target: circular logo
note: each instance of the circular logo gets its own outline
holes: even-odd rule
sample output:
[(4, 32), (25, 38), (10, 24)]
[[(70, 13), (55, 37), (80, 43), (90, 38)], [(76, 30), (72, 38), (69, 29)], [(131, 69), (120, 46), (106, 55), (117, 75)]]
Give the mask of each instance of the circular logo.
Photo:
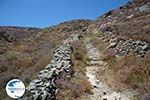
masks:
[(21, 95), (22, 97), (25, 92), (25, 86), (22, 81), (21, 81), (17, 79), (12, 79), (14, 80), (10, 80), (7, 84), (6, 87), (6, 91), (8, 95), (12, 98), (16, 99), (21, 97)]

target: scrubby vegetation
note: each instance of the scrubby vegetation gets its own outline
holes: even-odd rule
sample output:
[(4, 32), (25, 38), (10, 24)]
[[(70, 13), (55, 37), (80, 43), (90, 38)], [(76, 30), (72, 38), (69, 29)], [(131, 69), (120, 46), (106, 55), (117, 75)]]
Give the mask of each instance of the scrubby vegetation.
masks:
[(123, 57), (119, 57), (119, 58), (114, 56), (111, 52), (111, 54), (107, 52), (104, 57), (103, 60), (107, 62), (110, 69), (112, 69), (116, 78), (117, 81), (118, 79), (118, 82), (125, 84), (130, 88), (134, 89), (138, 89), (142, 95), (142, 93), (149, 93), (150, 91), (150, 85), (149, 83), (150, 79), (149, 75), (150, 77), (150, 67), (149, 69), (150, 63), (149, 64), (150, 60), (150, 56), (149, 52), (146, 56), (147, 57), (142, 58), (136, 55), (131, 54), (127, 55), (126, 55)]
[[(117, 55), (115, 47), (111, 48), (105, 48), (110, 44), (114, 43), (113, 39), (116, 39), (117, 42), (121, 40), (133, 40), (144, 41), (150, 43), (150, 13), (142, 13), (139, 9), (144, 5), (150, 2), (147, 0), (134, 0), (133, 2), (129, 2), (125, 5), (115, 10), (112, 10), (105, 14), (99, 17), (96, 21), (84, 20), (78, 20), (68, 21), (55, 26), (44, 28), (44, 29), (20, 27), (0, 27), (0, 84), (0, 98), (7, 100), (5, 90), (5, 86), (8, 81), (13, 78), (20, 78), (27, 86), (31, 80), (35, 78), (36, 74), (42, 69), (50, 62), (52, 53), (54, 48), (67, 38), (72, 34), (76, 34), (77, 33), (82, 34), (91, 42), (93, 46), (99, 49), (101, 55), (100, 59), (107, 63), (104, 67), (104, 70), (98, 70), (99, 77), (103, 75), (105, 83), (113, 87), (112, 85), (119, 87), (120, 88), (116, 90), (127, 88), (131, 88), (137, 90), (141, 94), (150, 93), (150, 53), (148, 50), (144, 51), (144, 56), (140, 57), (135, 54), (126, 54), (119, 56)], [(84, 93), (91, 93), (91, 87), (87, 80), (85, 76), (85, 68), (87, 65), (87, 53), (82, 41), (74, 42), (72, 44), (74, 49), (72, 59), (74, 66), (74, 76), (70, 79), (64, 79), (65, 82), (67, 82), (67, 87), (65, 84), (60, 86), (61, 89), (58, 94), (58, 100), (84, 100)], [(149, 49), (149, 45), (145, 45), (147, 50)], [(144, 8), (147, 10), (150, 8)]]
[[(60, 24), (60, 25), (48, 28), (43, 29), (31, 28), (11, 27), (0, 27), (0, 76), (1, 84), (0, 91), (2, 91), (0, 94), (0, 98), (5, 97), (7, 97), (5, 91), (5, 86), (8, 81), (13, 78), (19, 78), (26, 84), (24, 85), (28, 85), (31, 80), (34, 79), (38, 72), (42, 69), (50, 62), (51, 58), (51, 54), (53, 53), (53, 49), (61, 43), (64, 39), (68, 38), (70, 34), (72, 34), (76, 32), (81, 32), (82, 34), (82, 28), (85, 29), (91, 22), (87, 20), (86, 21), (82, 20), (78, 20), (80, 21), (72, 21)], [(8, 40), (4, 39), (9, 37), (13, 41), (6, 41)]]
[[(131, 88), (138, 91), (140, 94), (140, 96), (145, 94), (146, 93), (150, 93), (150, 83), (149, 85), (150, 77), (150, 62), (150, 55), (149, 51), (145, 56), (146, 57), (142, 58), (135, 54), (130, 54), (122, 56), (116, 56), (117, 54), (115, 49), (113, 48), (107, 48), (108, 44), (108, 42), (106, 42), (102, 41), (101, 37), (98, 36), (102, 34), (101, 33), (97, 33), (100, 34), (97, 36), (95, 38), (95, 34), (90, 34), (86, 36), (89, 38), (91, 37), (91, 39), (90, 39), (93, 45), (98, 48), (101, 53), (100, 57), (103, 61), (107, 63), (107, 64), (105, 67), (106, 71), (99, 70), (97, 74), (97, 78), (98, 76), (99, 78), (103, 76), (102, 81), (114, 88), (114, 89), (119, 90), (123, 90), (129, 88)], [(108, 70), (112, 70), (109, 72), (108, 74)]]
[(91, 87), (89, 83), (86, 79), (85, 74), (85, 69), (87, 65), (86, 63), (87, 59), (86, 50), (82, 42), (73, 42), (72, 44), (74, 49), (72, 57), (74, 66), (74, 73), (75, 71), (74, 75), (71, 80), (69, 80), (68, 84), (72, 86), (70, 87), (65, 87), (65, 86), (61, 88), (60, 92), (58, 94), (58, 99), (65, 100), (84, 100), (85, 93), (93, 93), (89, 90), (91, 90)]

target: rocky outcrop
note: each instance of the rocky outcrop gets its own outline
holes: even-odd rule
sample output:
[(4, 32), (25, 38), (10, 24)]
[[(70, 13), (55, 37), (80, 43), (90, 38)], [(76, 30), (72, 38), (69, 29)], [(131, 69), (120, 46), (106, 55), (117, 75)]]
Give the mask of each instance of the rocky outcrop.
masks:
[[(103, 38), (107, 42), (115, 38), (116, 38), (117, 41), (113, 42), (110, 42), (109, 48), (113, 47), (113, 48), (117, 47), (118, 53), (123, 54), (125, 54), (129, 52), (135, 52), (143, 56), (149, 48), (150, 37), (149, 32), (150, 27), (149, 29), (150, 20), (149, 22), (150, 15), (149, 17), (150, 5), (149, 0), (131, 0), (133, 1), (129, 1), (126, 5), (124, 5), (117, 9), (113, 10), (110, 11), (101, 16), (97, 19), (96, 23), (90, 25), (88, 29), (89, 33), (94, 33), (101, 34)], [(123, 41), (119, 39), (121, 38), (120, 37), (125, 39)], [(117, 45), (119, 42), (119, 46), (117, 46)], [(123, 44), (122, 47), (120, 44)], [(147, 47), (146, 48), (146, 49), (143, 48)], [(141, 43), (136, 43), (139, 42)]]
[(102, 39), (106, 42), (109, 42), (110, 45), (106, 48), (115, 48), (118, 55), (123, 55), (131, 53), (137, 54), (142, 57), (143, 57), (150, 48), (149, 25), (150, 21), (149, 20), (150, 16), (149, 15), (150, 8), (150, 4), (148, 0), (131, 0), (133, 1), (129, 1), (126, 5), (124, 5), (117, 9), (113, 10), (110, 11), (101, 16), (97, 19), (96, 23), (89, 26), (88, 31), (90, 33), (100, 34)]
[(6, 32), (4, 31), (0, 31), (0, 40), (5, 40), (9, 42), (16, 41), (15, 38)]
[(148, 3), (144, 5), (140, 7), (139, 8), (139, 12), (146, 13), (150, 13), (150, 3)]
[(63, 75), (61, 74), (65, 74), (65, 77), (70, 78), (73, 73), (73, 64), (71, 59), (71, 55), (73, 51), (72, 47), (70, 43), (74, 41), (78, 40), (79, 35), (71, 35), (68, 39), (64, 40), (62, 44), (56, 48), (53, 55), (53, 59), (50, 62), (45, 68), (46, 69), (41, 70), (38, 74), (38, 79), (33, 80), (26, 89), (29, 93), (29, 94), (33, 94), (22, 99), (25, 100), (56, 100), (56, 94), (59, 89), (58, 85), (56, 80), (60, 80)]

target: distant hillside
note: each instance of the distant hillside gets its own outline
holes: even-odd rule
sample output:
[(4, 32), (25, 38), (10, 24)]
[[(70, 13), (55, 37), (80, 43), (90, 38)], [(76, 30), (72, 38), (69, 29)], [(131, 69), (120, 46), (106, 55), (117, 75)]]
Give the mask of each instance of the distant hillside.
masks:
[(42, 29), (36, 28), (23, 27), (19, 27), (7, 26), (0, 26), (0, 37), (1, 41), (2, 39), (7, 41), (10, 42), (23, 39), (28, 38), (31, 36), (36, 35), (34, 34), (38, 34), (36, 33)]

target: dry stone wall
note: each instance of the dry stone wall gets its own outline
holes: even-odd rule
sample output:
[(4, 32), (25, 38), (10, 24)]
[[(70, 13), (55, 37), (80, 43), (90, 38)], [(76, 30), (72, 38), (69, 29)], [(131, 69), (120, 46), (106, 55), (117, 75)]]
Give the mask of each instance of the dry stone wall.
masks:
[(56, 81), (57, 80), (61, 78), (62, 73), (65, 73), (66, 76), (64, 77), (71, 77), (73, 70), (72, 71), (73, 64), (71, 59), (71, 55), (73, 51), (71, 44), (71, 42), (76, 41), (78, 40), (80, 35), (76, 34), (73, 34), (67, 39), (63, 41), (61, 45), (56, 48), (53, 55), (53, 59), (50, 62), (45, 68), (46, 69), (41, 70), (38, 74), (38, 79), (33, 80), (26, 89), (29, 94), (29, 96), (27, 96), (21, 100), (56, 100), (56, 93), (58, 92), (59, 88)]
[[(118, 38), (115, 36), (110, 32), (105, 32), (101, 37), (104, 41), (109, 42), (109, 47), (108, 45), (107, 49), (111, 48), (115, 48), (117, 54), (123, 56), (123, 55), (131, 53), (136, 54), (142, 57), (144, 57), (146, 53), (150, 50), (150, 43), (146, 41), (136, 40), (128, 39)], [(110, 33), (112, 34), (109, 34)]]

